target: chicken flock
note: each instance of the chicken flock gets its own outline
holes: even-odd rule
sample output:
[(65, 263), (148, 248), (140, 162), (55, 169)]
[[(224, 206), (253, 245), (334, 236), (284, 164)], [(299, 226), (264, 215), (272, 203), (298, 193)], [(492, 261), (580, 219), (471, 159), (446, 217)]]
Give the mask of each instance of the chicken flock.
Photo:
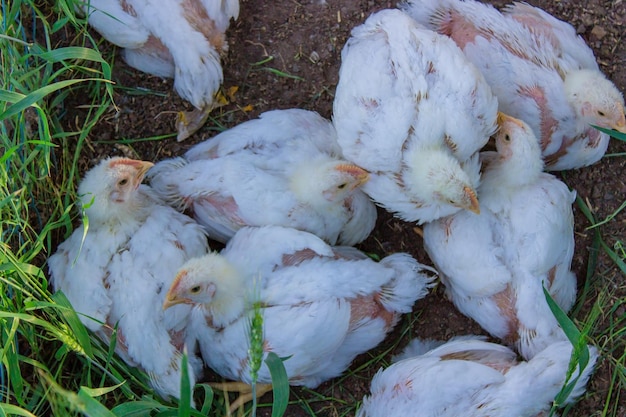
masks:
[[(544, 289), (566, 313), (576, 299), (576, 278), (571, 269), (574, 245), (572, 204), (576, 193), (547, 171), (580, 168), (597, 162), (607, 149), (609, 137), (593, 126), (626, 132), (623, 95), (600, 71), (592, 52), (570, 25), (529, 4), (515, 3), (501, 10), (474, 0), (408, 0), (396, 8), (377, 11), (353, 30), (343, 49), (331, 120), (304, 109), (272, 110), (193, 146), (183, 155), (154, 163), (119, 157), (104, 159), (87, 173), (77, 188), (82, 215), (87, 218), (48, 260), (52, 285), (68, 297), (84, 325), (110, 344), (128, 364), (146, 372), (155, 391), (164, 398), (180, 396), (181, 354), (188, 349), (191, 382), (200, 381), (204, 365), (231, 381), (251, 384), (250, 323), (255, 310), (263, 316), (262, 350), (283, 357), (290, 384), (313, 388), (344, 372), (356, 356), (380, 344), (400, 319), (440, 279), (452, 303), (502, 344), (472, 334), (444, 341), (414, 339), (392, 365), (377, 372), (357, 416), (545, 416), (564, 383), (575, 380), (565, 406), (583, 394), (599, 352), (590, 344), (588, 365), (567, 379), (573, 347), (549, 308)], [(239, 12), (238, 0), (169, 0), (169, 8), (144, 0), (92, 1), (83, 9), (94, 28), (123, 49), (128, 64), (149, 73), (175, 77), (175, 90), (197, 108), (194, 121), (179, 128), (179, 137), (190, 134), (214, 105), (222, 74), (219, 55), (227, 49), (224, 31)], [(353, 246), (366, 239), (375, 226), (377, 204), (402, 220), (422, 226), (424, 247), (435, 268), (418, 263), (409, 253), (393, 253), (377, 261)], [(174, 30), (164, 23), (163, 10), (180, 14), (181, 25)], [(258, 383), (272, 383), (266, 364), (258, 370)], [(225, 244), (220, 252), (210, 249), (209, 239)], [(182, 36), (190, 48), (174, 48)], [(496, 150), (484, 148), (491, 139)]]

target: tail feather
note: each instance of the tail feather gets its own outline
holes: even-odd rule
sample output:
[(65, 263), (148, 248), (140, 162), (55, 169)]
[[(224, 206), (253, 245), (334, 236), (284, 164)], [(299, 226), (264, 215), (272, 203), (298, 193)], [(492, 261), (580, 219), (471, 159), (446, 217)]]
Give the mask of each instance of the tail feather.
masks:
[[(406, 313), (410, 312), (415, 301), (426, 296), (429, 288), (434, 286), (433, 282), (438, 271), (428, 266), (421, 264), (408, 254), (404, 253), (398, 253), (387, 256), (379, 262), (396, 270), (396, 276), (380, 290), (380, 300), (385, 309), (393, 312)], [(429, 271), (435, 274), (435, 275), (430, 275), (424, 271)]]
[(410, 16), (416, 21), (427, 28), (435, 31), (448, 19), (448, 15), (452, 6), (451, 2), (447, 0), (408, 0), (397, 5), (399, 8)]
[(392, 363), (398, 362), (402, 360), (416, 357), (420, 356), (433, 349), (442, 345), (446, 342), (442, 340), (428, 339), (422, 339), (416, 338), (411, 340), (407, 346), (402, 350), (402, 352), (392, 357)]

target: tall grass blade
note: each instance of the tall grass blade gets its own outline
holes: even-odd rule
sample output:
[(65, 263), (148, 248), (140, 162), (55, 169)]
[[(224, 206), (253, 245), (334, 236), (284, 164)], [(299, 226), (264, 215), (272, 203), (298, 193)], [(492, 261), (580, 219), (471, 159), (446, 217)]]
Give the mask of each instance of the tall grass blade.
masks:
[(610, 214), (603, 220), (592, 225), (587, 227), (586, 230), (592, 229), (608, 223), (614, 219), (625, 207), (626, 209), (626, 201), (624, 201), (614, 212)]
[(202, 406), (200, 410), (200, 415), (207, 416), (213, 404), (214, 394), (213, 389), (207, 384), (199, 384), (198, 386), (204, 390), (204, 395), (202, 403)]
[(52, 294), (52, 299), (56, 304), (55, 306), (64, 318), (80, 346), (87, 357), (94, 359), (94, 356), (91, 344), (91, 338), (85, 327), (72, 307), (71, 304), (63, 292), (59, 291)]
[(252, 405), (251, 416), (255, 417), (257, 408), (257, 387), (258, 373), (262, 364), (264, 354), (263, 349), (264, 338), (263, 331), (263, 323), (262, 304), (260, 300), (260, 277), (255, 277), (253, 288), (253, 297), (254, 301), (249, 322), (249, 343), (248, 356), (249, 360), (252, 395)]
[[(7, 370), (6, 375), (7, 379), (6, 384), (2, 386), (3, 396), (7, 396), (11, 391), (16, 398), (22, 399), (25, 391), (25, 387), (20, 366), (19, 353), (17, 342), (17, 331), (20, 326), (20, 319), (8, 320), (4, 320), (0, 319), (0, 323), (3, 323), (2, 332), (0, 335), (0, 340), (3, 344), (2, 354), (0, 357), (0, 362)], [(24, 401), (19, 402), (24, 404)]]
[(273, 393), (273, 398), (272, 417), (279, 417), (283, 416), (288, 406), (290, 390), (288, 377), (282, 359), (273, 352), (268, 352), (265, 362), (269, 369), (272, 381)]
[(4, 415), (5, 416), (10, 415), (28, 417), (38, 417), (30, 412), (12, 404), (0, 403), (0, 416)]
[[(63, 89), (78, 83), (83, 83), (91, 81), (102, 81), (104, 80), (93, 78), (86, 78), (88, 79), (66, 80), (50, 84), (33, 91), (9, 107), (0, 114), (0, 122), (23, 111), (27, 108), (35, 104), (40, 101), (48, 95), (59, 90)], [(2, 93), (6, 93), (6, 91), (1, 91)]]
[(123, 417), (149, 417), (153, 415), (156, 410), (162, 405), (155, 400), (142, 400), (140, 401), (125, 402), (111, 409), (111, 410), (116, 416)]
[(61, 387), (52, 377), (40, 369), (39, 374), (49, 387), (50, 391), (63, 400), (71, 410), (79, 412), (90, 417), (117, 417), (102, 404), (93, 397), (96, 394), (114, 390), (116, 387), (102, 391), (102, 390), (95, 391), (85, 387), (81, 387), (77, 393), (72, 392)]
[(178, 417), (187, 417), (190, 415), (191, 409), (192, 388), (190, 382), (188, 363), (188, 359), (187, 348), (185, 347), (183, 351), (181, 362), (181, 380), (180, 397), (178, 411)]
[[(569, 397), (582, 373), (589, 363), (590, 355), (585, 339), (574, 323), (569, 318), (567, 315), (552, 298), (544, 286), (543, 290), (545, 298), (548, 305), (573, 347), (571, 360), (566, 379), (566, 383), (554, 400), (554, 405), (551, 411), (551, 416), (555, 412), (557, 408), (564, 404)], [(577, 366), (579, 370), (578, 375), (572, 380), (570, 380)]]
[(100, 53), (93, 49), (83, 47), (71, 46), (69, 47), (65, 47), (43, 52), (37, 53), (36, 55), (44, 60), (52, 63), (56, 63), (73, 60), (85, 60), (97, 62), (110, 69), (109, 63), (104, 59)]
[(602, 247), (609, 257), (619, 268), (622, 272), (624, 274), (626, 274), (626, 264), (622, 258), (611, 248), (603, 241), (602, 240), (601, 245)]

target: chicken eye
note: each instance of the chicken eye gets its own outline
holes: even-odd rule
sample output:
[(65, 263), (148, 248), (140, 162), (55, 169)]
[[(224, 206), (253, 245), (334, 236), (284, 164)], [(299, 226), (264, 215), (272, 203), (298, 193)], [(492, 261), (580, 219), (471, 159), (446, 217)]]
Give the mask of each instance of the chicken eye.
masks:
[(128, 179), (127, 178), (123, 178), (125, 179), (121, 179), (118, 183), (118, 186), (123, 186), (127, 184), (128, 183)]
[(597, 111), (597, 113), (599, 116), (604, 117), (605, 115), (606, 114), (602, 111)]
[(510, 140), (510, 135), (508, 134), (507, 133), (504, 137), (504, 141), (506, 142), (510, 142), (511, 138)]
[(190, 293), (192, 294), (196, 294), (200, 292), (201, 291), (201, 287), (202, 286), (199, 285), (195, 286), (190, 289)]
[(341, 190), (345, 188), (347, 185), (347, 183), (343, 183), (337, 186), (337, 188)]

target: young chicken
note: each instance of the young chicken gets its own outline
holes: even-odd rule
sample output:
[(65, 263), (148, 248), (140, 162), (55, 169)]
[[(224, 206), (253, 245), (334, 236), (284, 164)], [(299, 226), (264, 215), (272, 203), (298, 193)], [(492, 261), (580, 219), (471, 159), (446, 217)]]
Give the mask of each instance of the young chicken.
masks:
[(380, 369), (371, 382), (371, 395), (364, 398), (363, 403), (357, 413), (357, 417), (402, 417), (416, 414), (422, 417), (532, 417), (547, 416), (553, 401), (565, 383), (579, 377), (572, 391), (562, 405), (573, 403), (583, 394), (598, 356), (597, 349), (589, 346), (590, 358), (588, 364), (582, 371), (576, 370), (571, 378), (567, 377), (572, 348), (570, 342), (558, 342), (549, 346), (527, 362), (518, 362), (516, 353), (503, 346), (487, 342), (479, 338), (464, 337), (441, 345), (431, 350), (424, 352), (431, 343), (416, 339), (407, 347), (413, 353), (405, 354), (405, 358), (384, 369)]
[(377, 203), (406, 221), (428, 222), (463, 209), (478, 213), (479, 205), (475, 192), (479, 179), (480, 166), (477, 153), (487, 142), (494, 130), (497, 114), (497, 100), (481, 74), (465, 57), (460, 49), (448, 38), (423, 28), (400, 10), (383, 10), (370, 16), (362, 25), (355, 28), (343, 49), (339, 79), (333, 104), (333, 118), (340, 145), (346, 158), (370, 172), (370, 180), (362, 188)]
[(571, 309), (576, 293), (576, 277), (570, 270), (574, 247), (572, 204), (576, 195), (552, 175), (542, 172), (541, 152), (536, 138), (528, 125), (511, 117), (500, 115), (496, 141), (497, 153), (482, 153), (485, 169), (478, 192), (482, 207), (480, 216), (462, 212), (426, 225), (423, 232), (425, 249), (438, 269), (448, 295), (459, 310), (476, 321), (491, 334), (516, 347), (524, 358), (529, 359), (552, 343), (567, 339), (548, 306), (543, 291), (544, 286), (564, 311)]
[(82, 7), (88, 17), (89, 24), (111, 43), (124, 48), (123, 57), (129, 65), (141, 71), (158, 76), (174, 78), (174, 88), (181, 97), (190, 102), (197, 109), (191, 112), (180, 112), (178, 123), (178, 141), (182, 141), (202, 126), (211, 110), (218, 105), (215, 96), (224, 78), (219, 55), (229, 48), (224, 34), (232, 19), (237, 19), (239, 11), (239, 0), (162, 0), (155, 2), (144, 0), (89, 0)]
[[(250, 384), (250, 315), (255, 303), (259, 303), (263, 320), (263, 353), (272, 352), (283, 358), (290, 384), (314, 388), (323, 382), (341, 374), (357, 355), (375, 347), (395, 325), (401, 313), (411, 312), (414, 302), (425, 296), (432, 280), (423, 270), (431, 270), (404, 253), (391, 254), (377, 263), (353, 247), (331, 247), (313, 234), (279, 226), (267, 226), (259, 228), (246, 227), (239, 230), (222, 251), (189, 261), (180, 269), (166, 297), (164, 308), (182, 304), (194, 306), (187, 337), (198, 340), (204, 361), (219, 374), (229, 379)], [(271, 383), (268, 367), (263, 364), (258, 373), (258, 383)]]
[[(145, 173), (153, 163), (115, 157), (102, 161), (85, 175), (78, 189), (83, 216), (88, 219), (88, 227), (80, 225), (48, 260), (52, 283), (55, 289), (63, 291), (87, 328), (95, 332), (108, 343), (114, 334), (116, 338), (115, 350), (130, 366), (138, 366), (148, 374), (152, 385), (158, 394), (166, 398), (180, 396), (180, 363), (183, 344), (183, 333), (191, 307), (182, 305), (164, 312), (161, 307), (166, 292), (175, 275), (176, 270), (187, 260), (207, 253), (209, 249), (205, 232), (196, 222), (158, 200), (147, 186), (141, 184)], [(190, 358), (190, 363), (197, 367), (200, 363), (198, 359)], [(195, 369), (189, 369), (193, 384)]]
[(500, 111), (525, 121), (530, 125), (541, 145), (547, 170), (561, 170), (583, 167), (597, 162), (604, 154), (610, 137), (590, 125), (626, 132), (623, 95), (600, 71), (592, 52), (572, 26), (551, 16), (542, 10), (523, 3), (514, 3), (501, 13), (490, 5), (472, 0), (409, 0), (400, 7), (419, 22), (451, 38), (480, 70), (492, 87), (498, 98)]
[(179, 210), (186, 211), (205, 227), (212, 239), (225, 242), (242, 226), (282, 225), (314, 233), (331, 244), (352, 245), (364, 241), (376, 224), (376, 207), (359, 187), (370, 178), (365, 170), (343, 159), (332, 124), (315, 112), (298, 109), (268, 111), (258, 119), (247, 121), (193, 147), (183, 157), (159, 162), (148, 174), (151, 185), (164, 199)]

